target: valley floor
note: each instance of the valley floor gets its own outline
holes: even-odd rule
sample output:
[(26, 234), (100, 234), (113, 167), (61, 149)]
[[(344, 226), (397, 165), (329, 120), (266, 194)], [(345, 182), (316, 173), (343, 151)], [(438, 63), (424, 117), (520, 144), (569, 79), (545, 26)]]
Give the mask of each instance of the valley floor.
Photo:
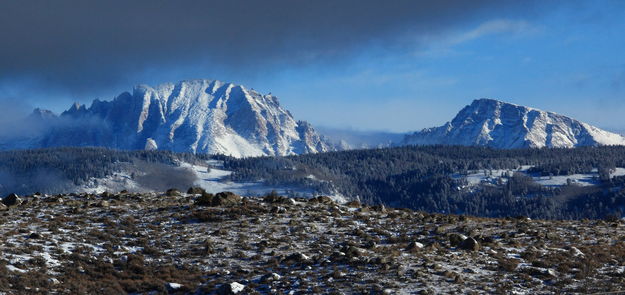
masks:
[(338, 204), (328, 198), (290, 199), (280, 197), (246, 198), (225, 194), (217, 196), (171, 192), (167, 194), (81, 194), (25, 197), (24, 203), (0, 213), (0, 293), (13, 294), (116, 294), (121, 293), (320, 294), (527, 294), (592, 293), (625, 290), (625, 225), (622, 220), (602, 221), (546, 221), (523, 218), (493, 219), (427, 213), (379, 207), (362, 206), (357, 203)]

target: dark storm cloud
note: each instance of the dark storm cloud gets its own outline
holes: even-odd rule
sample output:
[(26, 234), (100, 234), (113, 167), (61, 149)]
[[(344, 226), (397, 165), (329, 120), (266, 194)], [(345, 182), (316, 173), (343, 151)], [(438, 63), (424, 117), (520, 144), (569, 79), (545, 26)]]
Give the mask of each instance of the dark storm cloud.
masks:
[(361, 47), (373, 43), (385, 46), (402, 46), (400, 37), (406, 34), (435, 33), (485, 14), (495, 17), (518, 13), (531, 13), (532, 6), (529, 1), (446, 0), (430, 1), (402, 0), (347, 0), (313, 1), (295, 0), (159, 1), (155, 0), (129, 1), (42, 0), (38, 1), (2, 1), (0, 9), (0, 81), (25, 78), (78, 91), (116, 83), (146, 69), (198, 64), (225, 68), (235, 71), (252, 71), (265, 67), (325, 62), (347, 57)]

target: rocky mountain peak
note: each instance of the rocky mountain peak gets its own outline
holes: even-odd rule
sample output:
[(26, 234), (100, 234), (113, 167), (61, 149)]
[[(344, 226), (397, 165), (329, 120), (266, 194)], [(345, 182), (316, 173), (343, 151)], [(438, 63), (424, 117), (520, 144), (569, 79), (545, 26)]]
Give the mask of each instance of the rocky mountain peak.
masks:
[(406, 136), (403, 143), (421, 145), (435, 144), (458, 145), (481, 145), (499, 148), (548, 147), (566, 147), (608, 145), (625, 145), (625, 137), (605, 131), (590, 125), (562, 115), (492, 99), (484, 98), (475, 100), (469, 105), (463, 108), (451, 121), (440, 127), (430, 128)]
[(276, 97), (268, 94), (264, 95), (240, 85), (213, 80), (200, 79), (181, 81), (177, 83), (164, 83), (154, 87), (147, 85), (137, 85), (132, 92), (124, 92), (110, 101), (94, 100), (90, 107), (75, 103), (62, 114), (63, 118), (79, 121), (64, 122), (63, 127), (55, 128), (46, 134), (35, 147), (62, 146), (103, 146), (122, 149), (163, 149), (181, 152), (224, 154), (239, 157), (270, 155), (285, 155), (326, 151), (335, 149), (307, 123), (295, 120), (289, 111), (281, 107)]

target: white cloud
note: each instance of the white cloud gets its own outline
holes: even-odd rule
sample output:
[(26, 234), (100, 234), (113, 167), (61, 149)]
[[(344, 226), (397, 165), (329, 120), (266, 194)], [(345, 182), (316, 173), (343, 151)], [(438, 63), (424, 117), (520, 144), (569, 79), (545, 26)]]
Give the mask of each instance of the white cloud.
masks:
[(532, 25), (526, 21), (520, 20), (499, 19), (485, 22), (473, 29), (457, 35), (450, 40), (450, 44), (453, 45), (470, 41), (489, 35), (500, 34), (507, 33), (505, 34), (521, 35), (532, 34), (540, 31), (537, 27)]
[(428, 44), (424, 50), (417, 51), (416, 55), (423, 57), (434, 57), (456, 55), (463, 53), (453, 49), (455, 46), (491, 35), (501, 35), (505, 34), (508, 37), (530, 36), (540, 32), (541, 28), (524, 20), (502, 19), (495, 19), (484, 22), (469, 30), (452, 32), (439, 36), (424, 36), (420, 37), (421, 44)]

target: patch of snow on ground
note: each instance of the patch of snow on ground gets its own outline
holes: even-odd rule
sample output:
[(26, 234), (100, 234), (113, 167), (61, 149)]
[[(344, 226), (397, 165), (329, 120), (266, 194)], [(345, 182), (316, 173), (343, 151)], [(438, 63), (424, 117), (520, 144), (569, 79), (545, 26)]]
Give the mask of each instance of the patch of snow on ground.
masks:
[[(198, 178), (195, 184), (210, 193), (216, 193), (226, 191), (230, 191), (237, 194), (249, 196), (262, 195), (266, 194), (274, 190), (280, 194), (289, 195), (298, 194), (299, 196), (310, 197), (317, 194), (311, 189), (296, 187), (281, 186), (279, 187), (268, 186), (260, 182), (234, 182), (227, 179), (233, 172), (228, 170), (218, 169), (224, 165), (218, 161), (207, 161), (207, 165), (195, 165), (188, 163), (181, 163), (180, 167), (188, 168), (195, 172)], [(338, 200), (346, 199), (342, 196), (329, 196)]]
[[(522, 166), (519, 170), (503, 169), (487, 169), (474, 171), (470, 171), (466, 175), (458, 173), (451, 175), (452, 178), (457, 179), (466, 179), (469, 186), (473, 186), (481, 184), (493, 184), (504, 183), (508, 180), (503, 176), (507, 175), (511, 176), (516, 172), (520, 172), (532, 177), (535, 182), (544, 186), (563, 186), (567, 184), (569, 180), (574, 184), (581, 186), (590, 186), (599, 184), (599, 177), (597, 169), (593, 169), (591, 173), (585, 174), (577, 174), (561, 176), (550, 176), (530, 175), (527, 171), (533, 166)], [(610, 173), (610, 177), (625, 176), (625, 168), (617, 168)]]
[(104, 178), (92, 178), (85, 184), (78, 188), (77, 192), (97, 193), (101, 193), (107, 191), (119, 191), (123, 190), (136, 191), (142, 191), (141, 186), (137, 184), (127, 172), (116, 172), (109, 176)]
[(599, 181), (595, 178), (599, 176), (596, 174), (575, 174), (573, 175), (560, 176), (556, 176), (550, 177), (551, 176), (533, 177), (534, 181), (541, 185), (546, 186), (561, 186), (566, 185), (569, 179), (570, 179), (572, 183), (581, 186), (590, 186), (599, 184)]

